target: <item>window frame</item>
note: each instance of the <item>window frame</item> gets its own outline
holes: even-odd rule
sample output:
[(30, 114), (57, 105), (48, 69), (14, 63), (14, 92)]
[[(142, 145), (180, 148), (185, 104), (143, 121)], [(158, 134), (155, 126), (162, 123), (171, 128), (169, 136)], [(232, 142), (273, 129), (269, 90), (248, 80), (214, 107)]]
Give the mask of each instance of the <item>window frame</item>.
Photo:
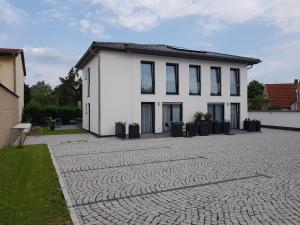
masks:
[[(211, 66), (210, 69), (210, 95), (213, 96), (222, 96), (222, 80), (221, 71), (221, 67), (213, 66)], [(212, 85), (211, 81), (212, 82), (211, 76), (212, 76), (211, 70), (213, 69), (216, 69), (217, 71), (217, 79), (218, 81), (218, 77), (219, 75), (220, 85), (220, 89), (219, 93), (212, 93), (212, 88), (211, 90)]]
[(235, 71), (237, 72), (236, 75), (237, 76), (236, 79), (237, 80), (236, 85), (235, 84), (237, 90), (237, 94), (232, 94), (231, 91), (231, 81), (230, 84), (230, 96), (240, 96), (240, 69), (238, 68), (230, 68), (230, 82), (231, 80), (231, 71)]
[(149, 64), (151, 65), (151, 69), (152, 85), (152, 91), (150, 92), (146, 92), (142, 90), (142, 70), (141, 73), (141, 94), (155, 94), (155, 62), (153, 61), (148, 61), (142, 60), (140, 64), (142, 68), (142, 64)]
[[(166, 95), (179, 95), (179, 72), (178, 74), (179, 68), (179, 64), (177, 63), (166, 63), (166, 87), (165, 85), (166, 89)], [(167, 67), (170, 66), (174, 66), (175, 68), (175, 81), (176, 83), (175, 82), (176, 91), (174, 92), (168, 92), (167, 87)]]
[(226, 121), (225, 120), (225, 103), (223, 102), (208, 102), (207, 105), (207, 112), (209, 112), (209, 105), (213, 106), (213, 111), (211, 121), (216, 121), (215, 118), (216, 112), (215, 114), (216, 110), (216, 105), (221, 105), (222, 107), (222, 122)]
[[(190, 84), (189, 87), (189, 95), (196, 96), (201, 96), (201, 67), (200, 65), (190, 64), (189, 67), (189, 71), (191, 67), (192, 68), (196, 68), (197, 72), (197, 82), (199, 82), (198, 93), (191, 93)], [(189, 72), (189, 82), (190, 80), (190, 70)]]
[(87, 97), (90, 97), (90, 67), (88, 67), (87, 70), (87, 84), (88, 82), (87, 87)]

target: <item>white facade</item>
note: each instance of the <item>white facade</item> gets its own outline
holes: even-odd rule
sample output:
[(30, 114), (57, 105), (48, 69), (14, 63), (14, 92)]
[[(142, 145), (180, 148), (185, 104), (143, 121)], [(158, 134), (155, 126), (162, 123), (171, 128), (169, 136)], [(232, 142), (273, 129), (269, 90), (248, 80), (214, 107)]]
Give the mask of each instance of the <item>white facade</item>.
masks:
[[(141, 102), (153, 102), (155, 105), (155, 133), (161, 133), (163, 128), (163, 114), (162, 105), (169, 102), (182, 103), (182, 118), (184, 122), (192, 121), (195, 111), (208, 112), (207, 103), (224, 103), (224, 116), (226, 120), (230, 120), (230, 103), (240, 103), (240, 126), (242, 129), (242, 121), (248, 117), (247, 102), (247, 65), (232, 63), (213, 61), (198, 60), (170, 57), (139, 54), (133, 53), (101, 50), (83, 67), (83, 128), (101, 136), (114, 135), (115, 130), (114, 126), (116, 121), (125, 121), (128, 123), (137, 123), (141, 124)], [(152, 61), (155, 65), (155, 94), (141, 94), (141, 61)], [(166, 63), (174, 63), (178, 64), (179, 86), (179, 95), (166, 95)], [(189, 65), (197, 65), (201, 66), (201, 95), (189, 95)], [(221, 67), (221, 96), (210, 96), (210, 66)], [(240, 72), (240, 96), (230, 96), (230, 68), (238, 68)], [(87, 97), (88, 81), (86, 74), (89, 67), (90, 69), (90, 97)], [(88, 104), (90, 102), (90, 121), (89, 123)]]

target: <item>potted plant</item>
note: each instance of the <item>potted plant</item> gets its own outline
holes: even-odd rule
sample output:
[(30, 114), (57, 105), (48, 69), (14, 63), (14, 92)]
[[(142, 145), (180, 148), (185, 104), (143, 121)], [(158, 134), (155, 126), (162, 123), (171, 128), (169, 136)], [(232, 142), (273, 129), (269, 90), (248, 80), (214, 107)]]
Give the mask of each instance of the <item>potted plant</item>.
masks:
[(50, 116), (49, 121), (49, 128), (50, 130), (54, 130), (55, 128), (55, 120), (53, 120)]
[(243, 126), (244, 130), (248, 130), (248, 127), (250, 119), (248, 118), (246, 118), (243, 122)]
[(186, 135), (187, 137), (191, 137), (196, 136), (197, 132), (197, 126), (198, 124), (194, 122), (188, 122), (190, 123), (186, 123)]
[(256, 131), (261, 131), (261, 121), (260, 120), (256, 120), (255, 123)]
[(247, 129), (248, 132), (252, 132), (256, 131), (256, 124), (254, 120), (248, 120)]
[(229, 134), (230, 132), (230, 122), (227, 120), (225, 120), (224, 123), (224, 127), (223, 128), (224, 134)]
[(224, 122), (222, 121), (215, 121), (213, 122), (214, 132), (215, 134), (219, 134), (224, 132)]
[(139, 128), (139, 124), (137, 123), (131, 123), (133, 124), (129, 124), (129, 138), (140, 138)]
[(181, 122), (172, 122), (171, 124), (172, 136), (175, 137), (182, 137), (183, 135), (183, 128), (182, 130), (183, 123)]
[(204, 118), (205, 120), (208, 124), (208, 130), (209, 134), (212, 134), (214, 131), (213, 126), (213, 122), (211, 120), (212, 114), (208, 112), (204, 114)]

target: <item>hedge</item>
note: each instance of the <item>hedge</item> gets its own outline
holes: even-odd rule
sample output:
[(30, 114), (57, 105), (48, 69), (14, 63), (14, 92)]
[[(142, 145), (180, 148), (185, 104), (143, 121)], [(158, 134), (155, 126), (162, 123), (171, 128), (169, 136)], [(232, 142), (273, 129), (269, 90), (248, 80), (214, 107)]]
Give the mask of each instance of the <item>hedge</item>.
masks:
[(63, 106), (51, 105), (43, 106), (36, 102), (30, 102), (25, 106), (23, 114), (23, 120), (25, 121), (29, 121), (34, 124), (43, 124), (47, 122), (49, 118), (50, 117), (54, 119), (57, 118), (61, 118), (62, 122), (65, 123), (69, 123), (71, 119), (77, 118), (81, 118), (82, 114), (81, 109), (76, 106)]

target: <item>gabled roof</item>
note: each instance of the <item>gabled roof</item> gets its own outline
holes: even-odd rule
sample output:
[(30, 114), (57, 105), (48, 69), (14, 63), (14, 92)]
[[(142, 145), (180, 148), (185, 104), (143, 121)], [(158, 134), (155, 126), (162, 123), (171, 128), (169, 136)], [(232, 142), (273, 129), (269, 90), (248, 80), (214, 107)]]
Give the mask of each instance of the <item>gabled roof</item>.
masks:
[(281, 108), (290, 108), (293, 103), (296, 102), (297, 99), (296, 94), (297, 84), (291, 83), (286, 83), (282, 84), (265, 84), (265, 86), (268, 98), (272, 104), (277, 106)]
[(23, 49), (7, 48), (0, 48), (0, 55), (5, 55), (7, 56), (16, 55), (20, 53), (21, 55), (22, 63), (24, 74), (25, 77), (26, 75), (26, 71), (25, 62), (24, 53)]
[(78, 69), (82, 69), (93, 57), (96, 54), (101, 50), (106, 50), (124, 52), (129, 52), (143, 54), (165, 56), (171, 57), (186, 58), (205, 60), (209, 60), (227, 62), (232, 62), (244, 64), (249, 65), (253, 65), (261, 62), (261, 60), (259, 59), (239, 56), (205, 51), (195, 50), (178, 47), (161, 44), (139, 44), (135, 43), (115, 42), (93, 42), (89, 48), (74, 67)]

